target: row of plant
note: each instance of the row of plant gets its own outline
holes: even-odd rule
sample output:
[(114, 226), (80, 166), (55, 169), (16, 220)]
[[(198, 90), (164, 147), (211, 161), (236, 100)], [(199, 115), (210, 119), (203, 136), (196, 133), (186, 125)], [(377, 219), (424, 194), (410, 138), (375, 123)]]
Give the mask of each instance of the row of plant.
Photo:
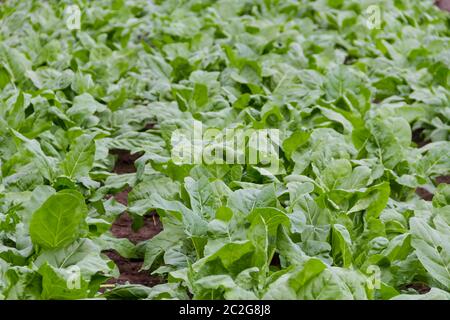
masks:
[[(133, 1), (129, 0), (71, 1), (6, 0), (0, 7), (0, 299), (76, 299), (88, 297), (162, 299), (444, 299), (450, 298), (450, 188), (436, 179), (450, 173), (449, 119), (450, 115), (450, 15), (438, 10), (431, 0), (384, 1), (328, 0), (307, 1), (247, 0)], [(201, 123), (205, 129), (278, 129), (280, 134), (279, 153), (271, 159), (277, 170), (260, 163), (196, 164), (175, 162), (171, 156), (174, 132)], [(165, 278), (166, 283), (151, 287), (134, 284), (119, 285), (100, 294), (99, 288), (109, 279), (119, 275), (116, 265), (101, 252), (113, 249), (126, 258), (144, 259), (143, 270)], [(133, 217), (135, 229), (141, 227), (145, 215), (157, 211), (165, 230), (153, 238), (136, 244), (111, 236), (110, 225), (125, 210)], [(135, 162), (136, 173), (114, 174), (115, 149), (142, 154)], [(67, 24), (67, 6), (75, 3), (81, 11), (81, 29), (72, 31)], [(375, 4), (382, 15), (379, 27), (369, 29), (366, 8)], [(127, 207), (109, 196), (131, 187)], [(415, 194), (418, 186), (434, 194), (433, 201), (425, 201)], [(412, 141), (412, 131), (420, 132), (424, 147)], [(259, 148), (247, 143), (246, 151)], [(214, 138), (207, 144), (220, 144)]]

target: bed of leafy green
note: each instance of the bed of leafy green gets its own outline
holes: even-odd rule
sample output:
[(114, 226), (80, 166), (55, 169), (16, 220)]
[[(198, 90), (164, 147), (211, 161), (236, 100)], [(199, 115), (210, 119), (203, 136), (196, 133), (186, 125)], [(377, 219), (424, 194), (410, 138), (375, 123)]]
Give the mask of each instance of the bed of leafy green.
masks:
[[(450, 15), (436, 8), (431, 0), (385, 1), (354, 0), (280, 1), (275, 0), (167, 1), (122, 0), (70, 1), (6, 0), (0, 3), (0, 299), (74, 299), (94, 297), (168, 299), (450, 299), (450, 187), (435, 179), (450, 173)], [(277, 128), (282, 132), (278, 163), (283, 171), (271, 174), (259, 165), (179, 165), (170, 160), (171, 132), (189, 126), (194, 119), (209, 128)], [(143, 268), (168, 280), (153, 288), (128, 283), (99, 294), (100, 285), (119, 274), (116, 265), (101, 252), (112, 248), (125, 258), (144, 258)], [(138, 229), (144, 215), (156, 210), (165, 229), (154, 238), (134, 245), (126, 239), (115, 239), (108, 230), (121, 211), (129, 211)], [(135, 162), (136, 173), (113, 174), (116, 157), (109, 152), (118, 148), (143, 155)], [(81, 30), (68, 30), (64, 14), (65, 6), (75, 3), (82, 9)], [(381, 29), (367, 29), (365, 9), (372, 4), (380, 5), (382, 16)], [(109, 196), (131, 186), (126, 207)], [(434, 194), (432, 202), (421, 199), (414, 191), (419, 186)], [(68, 286), (75, 266), (81, 273), (81, 281), (75, 288)], [(420, 144), (412, 141), (412, 132), (420, 133)]]

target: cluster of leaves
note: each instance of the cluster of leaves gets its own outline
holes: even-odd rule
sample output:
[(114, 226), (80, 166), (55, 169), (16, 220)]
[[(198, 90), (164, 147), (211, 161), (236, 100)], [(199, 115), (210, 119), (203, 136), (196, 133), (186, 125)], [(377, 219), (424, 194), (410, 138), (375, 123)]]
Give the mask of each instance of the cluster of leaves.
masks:
[[(449, 119), (450, 115), (450, 16), (436, 8), (431, 0), (376, 1), (383, 15), (380, 29), (367, 29), (365, 10), (373, 1), (313, 0), (226, 0), (156, 1), (132, 0), (68, 1), (6, 0), (0, 8), (0, 299), (72, 299), (98, 296), (99, 286), (119, 271), (101, 252), (113, 248), (125, 257), (144, 258), (143, 269), (166, 278), (168, 282), (151, 288), (137, 285), (122, 285), (101, 295), (106, 298), (207, 299), (450, 299), (450, 187), (435, 180), (450, 173)], [(282, 171), (272, 172), (261, 164), (179, 164), (171, 160), (172, 131), (191, 127), (196, 121), (208, 128), (279, 129), (281, 134), (280, 152), (276, 160)], [(127, 209), (138, 228), (144, 215), (156, 210), (165, 229), (153, 238), (134, 246), (127, 240), (113, 238), (108, 231), (116, 216)], [(135, 163), (137, 173), (112, 174), (116, 158), (109, 153), (116, 148), (143, 154)], [(70, 30), (66, 24), (65, 7), (75, 2), (81, 10), (81, 30)], [(127, 207), (108, 196), (131, 186)], [(435, 194), (432, 202), (420, 199), (414, 192), (420, 186)], [(419, 128), (426, 145), (421, 147), (412, 141), (412, 131)], [(73, 269), (82, 273), (79, 285), (74, 288), (67, 285), (73, 279)], [(432, 289), (421, 296), (414, 289), (413, 283), (425, 284)]]

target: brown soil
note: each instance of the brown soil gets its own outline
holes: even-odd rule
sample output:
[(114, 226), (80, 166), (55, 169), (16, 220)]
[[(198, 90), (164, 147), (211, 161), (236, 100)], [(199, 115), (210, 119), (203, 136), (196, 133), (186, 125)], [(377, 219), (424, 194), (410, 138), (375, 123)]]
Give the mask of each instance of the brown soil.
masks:
[(127, 205), (128, 201), (128, 193), (132, 190), (130, 189), (132, 188), (128, 187), (123, 190), (115, 194), (114, 197), (118, 202), (124, 205)]
[(423, 139), (423, 133), (424, 129), (420, 128), (415, 130), (412, 133), (412, 140), (419, 148), (422, 147), (427, 144), (431, 142)]
[(281, 265), (280, 258), (278, 253), (275, 253), (273, 256), (272, 260), (271, 261), (270, 265), (276, 267), (280, 267)]
[[(150, 275), (149, 271), (140, 271), (143, 263), (143, 259), (126, 259), (113, 250), (104, 251), (109, 258), (115, 262), (119, 269), (121, 275), (116, 279), (111, 279), (106, 282), (109, 284), (122, 284), (126, 283), (139, 284), (147, 286), (153, 286), (161, 283), (165, 280), (160, 277)], [(153, 213), (144, 217), (144, 223), (142, 227), (137, 230), (133, 230), (132, 225), (133, 219), (127, 212), (123, 212), (112, 225), (111, 230), (112, 234), (118, 238), (126, 238), (135, 244), (152, 238), (162, 230), (162, 225), (156, 213)], [(134, 161), (142, 155), (140, 154), (130, 154), (130, 152), (125, 150), (112, 150), (111, 153), (117, 155), (117, 159), (114, 172), (118, 174), (137, 172), (134, 166)], [(128, 200), (128, 194), (132, 188), (127, 188), (122, 191), (114, 195), (115, 200), (127, 206)]]
[(146, 123), (143, 129), (139, 130), (141, 132), (149, 130), (154, 128), (155, 126), (155, 124), (153, 123)]
[(140, 229), (136, 231), (132, 229), (132, 219), (126, 212), (121, 214), (118, 218), (113, 224), (111, 230), (113, 235), (118, 238), (128, 238), (131, 242), (136, 243), (150, 239), (154, 236), (158, 234), (162, 229), (162, 225), (157, 215), (153, 214), (149, 216), (144, 216), (144, 225)]
[(109, 279), (106, 284), (126, 284), (124, 283), (141, 284), (147, 286), (153, 286), (158, 284), (163, 283), (164, 279), (160, 277), (156, 276), (152, 276), (148, 271), (140, 271), (140, 270), (144, 261), (140, 260), (130, 259), (126, 259), (120, 256), (117, 252), (112, 250), (104, 252), (108, 257), (115, 262), (119, 269), (120, 273), (119, 278), (115, 279)]
[(441, 176), (436, 178), (437, 185), (438, 184), (450, 184), (450, 175), (444, 175), (446, 176)]
[(138, 153), (132, 154), (127, 150), (117, 149), (112, 149), (114, 150), (110, 150), (110, 153), (117, 156), (117, 160), (113, 171), (118, 174), (131, 173), (137, 172), (136, 171), (136, 167), (135, 169), (134, 163), (138, 158), (142, 156), (142, 153)]
[(419, 282), (414, 282), (410, 284), (409, 284), (404, 287), (404, 289), (412, 289), (416, 290), (419, 294), (424, 294), (428, 293), (431, 289), (427, 284)]
[[(431, 201), (432, 200), (434, 195), (427, 190), (423, 188), (420, 187), (416, 189), (416, 194), (423, 199), (427, 201)], [(444, 176), (440, 176), (436, 178), (436, 182), (438, 185), (442, 183), (445, 184), (450, 184), (450, 175), (446, 175)]]
[(437, 6), (443, 10), (449, 11), (450, 13), (450, 0), (439, 0), (437, 1), (436, 2)]
[(416, 194), (421, 198), (424, 200), (429, 201), (431, 201), (433, 198), (433, 194), (431, 193), (427, 190), (423, 188), (419, 187), (416, 190)]

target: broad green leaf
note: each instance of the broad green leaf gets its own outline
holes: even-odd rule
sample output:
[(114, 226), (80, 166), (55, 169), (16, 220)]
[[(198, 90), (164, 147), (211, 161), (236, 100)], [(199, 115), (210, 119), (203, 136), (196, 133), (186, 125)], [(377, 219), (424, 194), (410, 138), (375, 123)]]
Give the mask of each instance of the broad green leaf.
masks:
[(364, 300), (368, 299), (366, 291), (366, 278), (356, 271), (349, 269), (342, 269), (333, 267), (326, 269), (316, 277), (310, 281), (297, 292), (297, 298), (303, 300)]
[(54, 159), (46, 155), (43, 151), (38, 141), (33, 139), (29, 139), (24, 136), (16, 131), (12, 130), (13, 134), (22, 142), (24, 147), (32, 156), (38, 169), (40, 170), (43, 177), (50, 181), (52, 180), (54, 172)]
[(42, 278), (42, 292), (41, 294), (42, 298), (47, 300), (54, 299), (62, 300), (71, 299), (80, 299), (87, 298), (88, 292), (88, 283), (82, 278), (78, 278), (76, 273), (71, 270), (55, 268), (46, 263), (40, 267), (38, 271)]
[(86, 134), (79, 137), (75, 140), (61, 165), (64, 174), (70, 178), (77, 179), (88, 175), (92, 167), (94, 161), (95, 149), (95, 145), (93, 137)]
[(332, 252), (335, 264), (341, 265), (346, 268), (350, 267), (352, 264), (352, 241), (349, 233), (345, 226), (338, 224), (334, 224), (332, 228)]
[(30, 233), (33, 243), (47, 249), (53, 249), (65, 247), (70, 244), (82, 234), (84, 227), (84, 222), (87, 212), (87, 208), (85, 204), (84, 198), (79, 192), (72, 190), (63, 190), (47, 198), (43, 205), (33, 213), (30, 223)]
[(447, 223), (438, 217), (434, 221), (436, 225), (436, 229), (430, 226), (424, 219), (418, 218), (412, 218), (410, 222), (412, 237), (412, 245), (416, 250), (417, 256), (425, 268), (430, 274), (434, 278), (446, 288), (450, 288), (450, 228)]

